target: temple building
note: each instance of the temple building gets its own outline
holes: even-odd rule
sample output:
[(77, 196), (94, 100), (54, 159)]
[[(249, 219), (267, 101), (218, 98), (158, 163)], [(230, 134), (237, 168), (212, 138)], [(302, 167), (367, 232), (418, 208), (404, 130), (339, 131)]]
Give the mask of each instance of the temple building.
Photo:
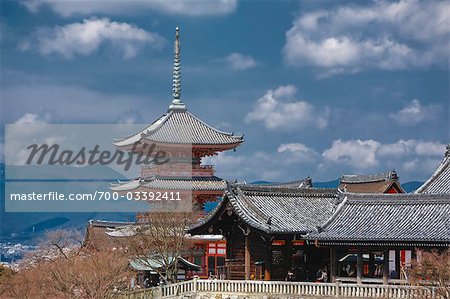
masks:
[(113, 141), (115, 145), (119, 150), (146, 153), (146, 148), (152, 148), (151, 156), (160, 150), (169, 155), (169, 162), (159, 165), (143, 166), (138, 178), (132, 181), (115, 184), (110, 188), (115, 191), (126, 192), (142, 191), (147, 192), (184, 192), (192, 197), (194, 210), (202, 211), (206, 201), (213, 201), (222, 196), (226, 186), (225, 180), (214, 176), (214, 166), (201, 164), (203, 157), (216, 155), (220, 152), (237, 148), (243, 141), (243, 136), (236, 136), (230, 133), (222, 132), (207, 124), (189, 112), (181, 99), (181, 72), (180, 51), (179, 30), (177, 26), (174, 50), (173, 87), (173, 99), (167, 112), (147, 127), (133, 135)]
[(232, 185), (218, 206), (200, 222), (190, 228), (189, 232), (194, 235), (203, 234), (222, 234), (227, 240), (227, 257), (222, 271), (224, 276), (230, 279), (247, 279), (284, 280), (288, 270), (293, 269), (298, 279), (314, 281), (317, 269), (328, 264), (328, 250), (307, 245), (303, 236), (312, 231), (331, 217), (336, 210), (340, 200), (338, 189), (295, 188), (285, 188), (269, 186)]
[[(316, 232), (311, 233), (305, 238), (321, 248), (330, 248), (330, 274), (332, 281), (357, 282), (401, 282), (408, 279), (408, 270), (411, 266), (411, 261), (416, 260), (421, 250), (445, 248), (450, 247), (450, 198), (448, 194), (360, 194), (348, 193), (342, 195), (343, 200), (332, 217), (318, 228)], [(410, 254), (408, 263), (401, 255), (402, 251)]]
[[(317, 272), (326, 271), (330, 281), (336, 281), (360, 283), (407, 283), (409, 278), (409, 270), (414, 260), (420, 262), (421, 251), (431, 249), (444, 250), (450, 247), (450, 218), (449, 165), (450, 147), (448, 147), (445, 158), (433, 176), (418, 190), (424, 193), (403, 194), (363, 193), (346, 192), (340, 189), (323, 189), (301, 186), (298, 182), (286, 184), (287, 188), (272, 186), (230, 185), (222, 201), (209, 215), (189, 229), (190, 234), (222, 234), (227, 242), (226, 259), (222, 274), (229, 279), (251, 279), (284, 280), (288, 273), (293, 273), (297, 281), (315, 281)], [(428, 194), (422, 191), (432, 186), (436, 189)]]
[(394, 170), (385, 173), (369, 175), (343, 175), (340, 179), (339, 189), (346, 191), (344, 192), (361, 193), (406, 193), (401, 186), (397, 172)]
[[(223, 271), (223, 276), (229, 279), (251, 279), (284, 280), (288, 271), (292, 271), (298, 281), (315, 281), (317, 271), (325, 268), (331, 281), (385, 283), (404, 283), (408, 278), (408, 268), (422, 250), (446, 248), (450, 247), (450, 194), (367, 194), (345, 193), (334, 189), (257, 187), (244, 185), (230, 187), (221, 203), (204, 219), (189, 229), (190, 234), (223, 234), (227, 242), (227, 254)], [(404, 259), (402, 251), (408, 253)]]

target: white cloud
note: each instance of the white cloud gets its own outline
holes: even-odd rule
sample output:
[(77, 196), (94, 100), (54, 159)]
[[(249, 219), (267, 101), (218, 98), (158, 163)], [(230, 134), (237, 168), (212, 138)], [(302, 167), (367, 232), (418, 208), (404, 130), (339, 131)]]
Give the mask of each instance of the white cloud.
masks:
[(291, 163), (300, 163), (298, 162), (307, 163), (311, 163), (317, 160), (320, 155), (313, 149), (308, 147), (301, 143), (289, 143), (287, 144), (282, 144), (277, 148), (277, 152), (281, 154), (279, 158), (286, 162)]
[(300, 143), (290, 143), (288, 144), (282, 144), (278, 147), (277, 151), (280, 153), (285, 152), (299, 152), (306, 153), (313, 152), (313, 150), (309, 148), (305, 145)]
[(61, 121), (61, 117), (54, 113), (54, 112), (47, 109), (42, 105), (39, 106), (38, 112), (32, 113), (29, 112), (25, 113), (16, 120), (15, 119), (14, 124), (28, 124), (26, 125), (32, 124), (37, 125), (53, 123), (60, 123)]
[(438, 142), (417, 142), (415, 146), (415, 153), (420, 156), (433, 156), (437, 157), (442, 156), (445, 151), (445, 145)]
[(395, 113), (390, 113), (389, 117), (401, 125), (408, 126), (414, 126), (420, 123), (430, 121), (434, 121), (440, 112), (440, 107), (436, 105), (431, 105), (423, 106), (418, 99), (414, 99), (409, 104), (399, 111)]
[(225, 152), (211, 158), (205, 163), (211, 163), (215, 165), (216, 175), (222, 178), (227, 179), (232, 181), (236, 179), (240, 181), (245, 180), (249, 182), (258, 180), (262, 180), (274, 182), (281, 181), (289, 176), (292, 179), (300, 179), (305, 177), (308, 175), (297, 171), (293, 172), (293, 166), (306, 162), (297, 158), (293, 159), (289, 156), (290, 153), (285, 153), (256, 151), (248, 155), (244, 154)]
[(109, 43), (113, 48), (118, 50), (122, 54), (125, 59), (134, 57), (143, 46), (147, 44), (155, 48), (161, 48), (164, 43), (164, 39), (156, 33), (148, 32), (133, 25), (111, 21), (108, 19), (104, 18), (102, 19), (86, 19), (81, 23), (74, 23), (63, 26), (57, 26), (53, 28), (42, 28), (36, 31), (30, 39), (19, 45), (19, 49), (24, 50), (34, 50), (35, 45), (42, 55), (59, 54), (66, 58), (71, 58), (76, 55), (88, 55), (98, 50), (102, 46)]
[(127, 15), (131, 13), (144, 13), (152, 10), (171, 15), (204, 16), (224, 15), (233, 12), (237, 6), (237, 0), (219, 0), (215, 1), (193, 0), (188, 1), (176, 0), (167, 1), (165, 0), (139, 0), (121, 1), (99, 0), (93, 1), (83, 0), (79, 1), (63, 0), (25, 0), (21, 2), (32, 12), (37, 12), (43, 6), (48, 6), (57, 13), (65, 17), (77, 14), (83, 15), (87, 15), (95, 13), (101, 13), (117, 15)]
[(378, 166), (378, 161), (376, 155), (376, 151), (380, 148), (381, 144), (379, 142), (372, 140), (355, 140), (343, 141), (340, 139), (334, 141), (331, 147), (323, 152), (323, 156), (325, 160), (336, 163), (348, 165), (354, 168), (359, 169), (365, 168), (374, 167)]
[(144, 121), (139, 111), (135, 109), (130, 109), (121, 115), (118, 121), (119, 124), (142, 124), (145, 122)]
[(278, 129), (297, 129), (308, 126), (313, 126), (322, 129), (328, 125), (329, 109), (326, 107), (322, 113), (318, 113), (311, 103), (304, 101), (299, 101), (294, 99), (294, 97), (297, 92), (297, 87), (290, 85), (285, 86), (281, 86), (274, 90), (268, 90), (265, 95), (264, 95), (256, 101), (253, 111), (249, 112), (245, 118), (246, 122), (262, 122), (266, 128), (273, 130)]
[(258, 66), (258, 62), (255, 59), (248, 55), (244, 55), (240, 53), (232, 53), (223, 59), (228, 64), (231, 69), (239, 71), (250, 69), (255, 67)]
[(384, 144), (378, 141), (372, 140), (353, 140), (343, 141), (340, 139), (333, 141), (331, 147), (325, 150), (322, 154), (325, 162), (347, 165), (357, 170), (366, 169), (377, 167), (381, 164), (386, 165), (387, 162), (396, 164), (395, 168), (402, 165), (407, 172), (421, 164), (425, 161), (430, 161), (435, 162), (437, 157), (442, 157), (445, 151), (445, 145), (438, 142), (427, 142), (419, 140), (400, 140), (394, 143), (388, 144)]
[(445, 145), (437, 141), (409, 140), (399, 140), (393, 143), (385, 143), (375, 140), (343, 140), (339, 139), (332, 142), (331, 146), (320, 153), (314, 149), (302, 143), (292, 143), (280, 144), (275, 151), (258, 151), (249, 153), (231, 152), (221, 153), (217, 156), (208, 159), (203, 162), (214, 164), (218, 176), (228, 179), (249, 180), (249, 181), (262, 180), (277, 182), (302, 179), (309, 175), (316, 181), (330, 180), (338, 178), (343, 173), (355, 173), (372, 174), (394, 169), (398, 170), (403, 183), (409, 180), (425, 180), (435, 171), (445, 152)]
[(39, 115), (32, 113), (26, 113), (15, 122), (15, 124), (46, 124), (46, 121), (42, 120)]
[(380, 145), (380, 147), (377, 152), (378, 157), (389, 158), (394, 158), (398, 159), (402, 157), (412, 155), (415, 151), (415, 147), (417, 143), (417, 141), (413, 140), (400, 140), (395, 143)]
[[(48, 123), (115, 123), (125, 119), (130, 107), (144, 107), (138, 112), (147, 117), (142, 121), (145, 123), (158, 116), (154, 110), (151, 104), (149, 108), (145, 103), (157, 103), (154, 99), (150, 99), (136, 96), (132, 94), (124, 94), (116, 93), (112, 94), (104, 93), (78, 86), (42, 84), (35, 85), (20, 85), (2, 89), (1, 94), (2, 98), (8, 99), (8, 105), (4, 105), (3, 116), (5, 123), (13, 123), (22, 118), (22, 121), (38, 121)], [(31, 98), (36, 99), (40, 101), (30, 101)]]
[(369, 68), (389, 70), (416, 68), (436, 66), (441, 67), (448, 65), (448, 48), (450, 29), (450, 8), (445, 1), (433, 1), (401, 0), (397, 2), (379, 1), (367, 6), (341, 6), (333, 10), (325, 11), (321, 10), (303, 13), (296, 18), (292, 27), (286, 34), (286, 42), (283, 50), (285, 61), (290, 65), (296, 66), (311, 65), (321, 67), (329, 70), (328, 74), (332, 74), (344, 72), (354, 72)]

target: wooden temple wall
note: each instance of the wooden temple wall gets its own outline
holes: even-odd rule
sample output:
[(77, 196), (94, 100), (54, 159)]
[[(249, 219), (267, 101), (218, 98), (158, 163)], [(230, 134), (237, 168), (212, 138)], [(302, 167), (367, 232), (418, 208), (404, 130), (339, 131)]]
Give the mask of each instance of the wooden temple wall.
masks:
[(227, 275), (228, 279), (236, 280), (237, 279), (245, 279), (245, 237), (242, 231), (238, 229), (236, 229), (228, 236), (227, 241), (227, 261), (226, 259)]
[(257, 267), (255, 263), (257, 262), (261, 262), (265, 261), (266, 255), (266, 245), (264, 241), (259, 235), (250, 233), (248, 242), (249, 243), (250, 263), (250, 269), (249, 278), (259, 278), (260, 273), (257, 273)]
[[(266, 253), (266, 246), (264, 241), (259, 234), (250, 232), (248, 236), (245, 236), (243, 230), (237, 229), (227, 239), (227, 251), (228, 253), (226, 265), (228, 270), (228, 279), (246, 279), (255, 278), (261, 273), (257, 273), (257, 267), (254, 263), (265, 261)], [(245, 259), (247, 254), (247, 260)]]

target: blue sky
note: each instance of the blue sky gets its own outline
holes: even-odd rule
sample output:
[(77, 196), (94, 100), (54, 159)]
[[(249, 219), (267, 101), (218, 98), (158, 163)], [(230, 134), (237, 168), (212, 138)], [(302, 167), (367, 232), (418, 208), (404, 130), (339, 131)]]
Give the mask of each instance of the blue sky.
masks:
[(235, 152), (226, 153), (214, 158), (218, 175), (228, 179), (287, 181), (311, 176), (314, 181), (332, 180), (345, 173), (372, 173), (397, 169), (402, 181), (426, 179), (440, 163), (449, 139), (449, 60), (450, 10), (448, 1), (239, 1), (235, 0), (182, 2), (170, 1), (75, 1), (26, 0), (1, 2), (1, 123), (150, 123), (166, 110), (171, 100), (171, 80), (174, 30), (177, 25), (181, 27), (182, 98), (190, 111), (208, 123), (222, 130), (245, 134), (245, 143)]

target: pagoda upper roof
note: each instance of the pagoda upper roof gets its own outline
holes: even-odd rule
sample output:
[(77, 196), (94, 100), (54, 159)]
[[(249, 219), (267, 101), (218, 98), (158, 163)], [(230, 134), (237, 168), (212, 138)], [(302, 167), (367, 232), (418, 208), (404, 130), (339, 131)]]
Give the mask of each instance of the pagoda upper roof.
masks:
[(444, 158), (439, 166), (430, 178), (420, 187), (414, 192), (419, 193), (443, 193), (450, 194), (450, 144), (446, 146), (448, 147)]
[(202, 145), (206, 146), (211, 145), (233, 145), (237, 146), (243, 142), (243, 136), (236, 136), (233, 134), (220, 131), (207, 124), (192, 114), (184, 108), (171, 107), (167, 113), (162, 116), (150, 125), (135, 134), (125, 138), (113, 141), (115, 146), (122, 147), (131, 146), (137, 142), (147, 141), (153, 143), (180, 144)]
[(118, 140), (114, 140), (113, 145), (120, 147), (128, 147), (141, 142), (172, 144), (212, 147), (217, 150), (223, 150), (233, 148), (243, 142), (243, 136), (236, 136), (233, 134), (220, 131), (207, 124), (186, 110), (186, 106), (181, 99), (181, 63), (180, 52), (179, 29), (177, 26), (176, 31), (174, 47), (173, 82), (173, 99), (170, 105), (167, 113), (142, 130), (133, 135)]

